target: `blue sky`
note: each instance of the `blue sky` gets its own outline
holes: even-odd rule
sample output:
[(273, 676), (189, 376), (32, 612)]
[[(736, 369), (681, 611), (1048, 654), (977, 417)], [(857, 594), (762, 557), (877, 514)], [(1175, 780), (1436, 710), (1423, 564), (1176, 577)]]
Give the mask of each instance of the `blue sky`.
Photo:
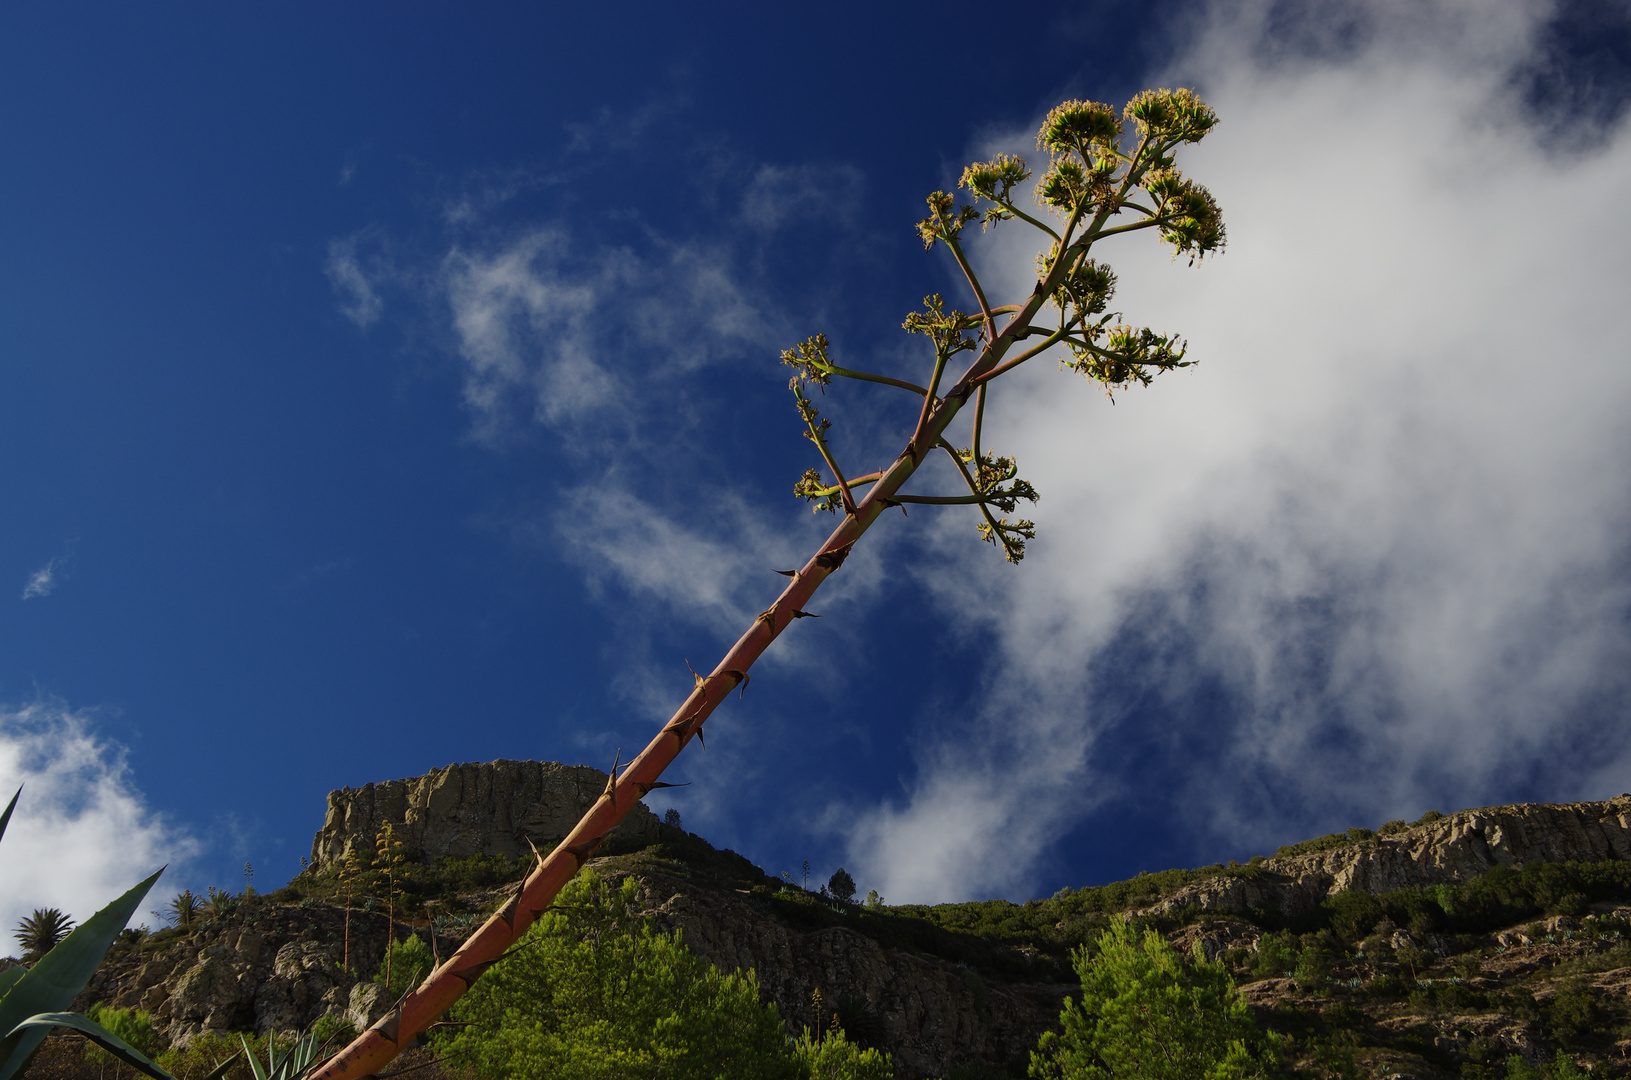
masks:
[[(1482, 803), (1609, 796), (1628, 788), (1627, 281), (1631, 147), (1623, 119), (1629, 15), (1623, 5), (1376, 3), (1008, 5), (996, 27), (988, 8), (869, 5), (782, 16), (762, 9), (435, 7), (9, 9), (0, 21), (0, 586), (0, 781), (29, 783), (7, 853), (0, 919), (49, 901), (85, 915), (122, 884), (168, 861), (164, 887), (281, 883), (299, 868), (329, 790), (503, 756), (606, 765), (644, 743), (723, 650), (830, 528), (789, 494), (811, 464), (776, 353), (819, 330), (854, 364), (912, 377), (927, 361), (898, 323), (931, 290), (964, 302), (952, 265), (913, 236), (923, 196), (994, 150), (1028, 153), (1039, 116), (1066, 96), (1119, 102), (1146, 85), (1195, 85), (1223, 122), (1185, 164), (1223, 202), (1231, 248), (1194, 270), (1145, 243), (1110, 252), (1129, 319), (1185, 332), (1201, 365), (1116, 401), (1041, 359), (1000, 386), (991, 436), (1043, 493), (1031, 557), (1007, 567), (958, 509), (884, 521), (763, 664), (674, 769), (685, 824), (773, 871), (844, 866), (893, 901), (1025, 897), (1169, 866), (1245, 857), (1322, 831)], [(847, 388), (829, 396), (840, 448), (862, 472), (895, 456), (911, 404)], [(1032, 238), (1006, 228), (976, 246), (981, 273), (1002, 296), (1027, 292)]]

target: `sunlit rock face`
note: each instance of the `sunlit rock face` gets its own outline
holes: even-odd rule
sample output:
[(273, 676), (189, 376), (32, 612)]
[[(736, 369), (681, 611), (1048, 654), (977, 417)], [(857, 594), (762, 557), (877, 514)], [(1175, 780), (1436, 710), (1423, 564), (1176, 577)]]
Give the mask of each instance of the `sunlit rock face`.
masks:
[[(376, 833), (389, 822), (409, 853), (424, 860), (490, 854), (513, 858), (529, 851), (528, 840), (540, 847), (561, 840), (606, 788), (607, 774), (592, 767), (533, 761), (496, 760), (488, 763), (453, 764), (419, 777), (386, 781), (329, 792), (325, 823), (314, 839), (311, 862), (318, 869), (341, 861), (352, 848), (366, 859), (374, 855)], [(636, 804), (612, 835), (633, 841), (655, 837), (659, 821), (643, 804)]]
[(1350, 889), (1378, 893), (1409, 887), (1461, 883), (1499, 866), (1518, 867), (1534, 862), (1593, 862), (1631, 859), (1631, 794), (1605, 801), (1564, 804), (1522, 804), (1465, 810), (1386, 836), (1377, 836), (1329, 850), (1268, 859), (1238, 875), (1219, 876), (1181, 889), (1147, 910), (1148, 915), (1189, 908), (1202, 911), (1239, 913), (1258, 908), (1294, 915), (1311, 911), (1330, 895)]

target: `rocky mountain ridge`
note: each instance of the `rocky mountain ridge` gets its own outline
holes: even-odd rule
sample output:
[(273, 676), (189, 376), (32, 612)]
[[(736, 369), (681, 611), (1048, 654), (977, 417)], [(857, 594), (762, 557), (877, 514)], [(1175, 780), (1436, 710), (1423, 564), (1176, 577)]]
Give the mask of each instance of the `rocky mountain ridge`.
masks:
[(1353, 889), (1379, 894), (1405, 888), (1457, 884), (1501, 866), (1515, 868), (1538, 862), (1590, 862), (1631, 860), (1631, 793), (1608, 800), (1567, 804), (1517, 804), (1465, 810), (1408, 827), (1390, 835), (1370, 835), (1328, 850), (1254, 860), (1247, 873), (1224, 875), (1190, 885), (1137, 912), (1153, 917), (1185, 910), (1239, 914), (1257, 909), (1292, 916), (1307, 914), (1332, 895)]
[[(1586, 1000), (1598, 1026), (1625, 1011), (1631, 973), (1631, 904), (1599, 902), (1585, 921), (1564, 915), (1460, 934), (1395, 926), (1373, 913), (1345, 938), (1326, 929), (1332, 898), (1465, 885), (1495, 870), (1580, 864), (1613, 867), (1631, 860), (1631, 795), (1599, 802), (1493, 807), (1315, 841), (1246, 865), (1182, 872), (1182, 884), (1149, 901), (1083, 904), (1088, 889), (1045, 901), (868, 909), (809, 894), (646, 814), (618, 854), (590, 864), (607, 878), (636, 877), (642, 905), (661, 929), (679, 929), (691, 950), (723, 969), (752, 969), (793, 1032), (807, 1022), (811, 991), (864, 1004), (878, 1044), (893, 1053), (899, 1076), (1019, 1077), (1040, 1032), (1054, 1026), (1069, 983), (1068, 954), (1110, 918), (1136, 916), (1164, 929), (1174, 944), (1228, 962), (1263, 1022), (1308, 1038), (1347, 1038), (1391, 1077), (1450, 1077), (1511, 1051), (1540, 1057), (1570, 1042), (1556, 1002)], [(249, 900), (184, 932), (170, 928), (138, 944), (117, 946), (80, 1001), (146, 1009), (173, 1045), (212, 1030), (292, 1031), (328, 1013), (363, 1027), (388, 1004), (371, 978), (383, 957), (387, 920), (376, 904), (352, 910), (348, 933), (335, 875), (337, 860), (389, 820), (414, 849), (424, 873), (444, 874), (409, 897), (395, 936), (441, 928), (435, 948), (446, 957), (467, 925), (499, 904), (508, 886), (448, 886), (463, 857), (486, 871), (522, 872), (511, 856), (531, 838), (542, 847), (563, 819), (600, 794), (606, 775), (588, 767), (500, 762), (449, 767), (421, 777), (335, 792), (313, 850), (322, 860), (281, 891)], [(1300, 959), (1274, 967), (1275, 950), (1322, 959), (1305, 973)], [(1593, 1036), (1598, 1059), (1617, 1044)], [(350, 971), (340, 964), (349, 933)]]
[[(542, 848), (563, 838), (605, 789), (607, 773), (589, 766), (501, 759), (486, 763), (452, 764), (418, 777), (373, 783), (329, 792), (324, 823), (312, 843), (311, 866), (320, 870), (338, 865), (352, 849), (367, 859), (373, 856), (376, 833), (388, 822), (415, 859), (465, 858), (479, 853), (515, 858), (530, 851), (529, 842)], [(612, 835), (629, 842), (648, 842), (655, 837), (657, 818), (641, 803), (636, 805)]]

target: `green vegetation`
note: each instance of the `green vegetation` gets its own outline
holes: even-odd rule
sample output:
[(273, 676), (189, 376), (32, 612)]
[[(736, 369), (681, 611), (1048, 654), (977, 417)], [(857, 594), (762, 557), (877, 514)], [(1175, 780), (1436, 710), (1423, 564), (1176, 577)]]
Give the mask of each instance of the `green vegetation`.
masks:
[(73, 921), (57, 908), (36, 909), (20, 921), (13, 935), (23, 947), (22, 962), (33, 963), (61, 942), (72, 929)]
[(214, 1031), (205, 1031), (194, 1037), (185, 1048), (171, 1048), (160, 1052), (156, 1058), (158, 1064), (179, 1080), (202, 1080), (223, 1065), (222, 1080), (253, 1080), (253, 1071), (243, 1058), (243, 1046), (247, 1041), (251, 1057), (265, 1052), (264, 1038), (253, 1035), (237, 1035)]
[(800, 1080), (894, 1080), (894, 1070), (888, 1055), (876, 1049), (864, 1048), (849, 1040), (841, 1027), (816, 1037), (806, 1030), (793, 1042), (791, 1050), (798, 1067)]
[(754, 976), (720, 973), (685, 950), (676, 934), (660, 934), (636, 914), (636, 882), (629, 877), (617, 888), (587, 870), (561, 893), (552, 910), (534, 924), (511, 957), (494, 968), (459, 1004), (454, 1017), (463, 1027), (436, 1040), (440, 1049), (493, 1080), (508, 1080), (545, 1075), (570, 1080), (658, 1074), (673, 1080), (711, 1080), (721, 1074), (751, 1080), (796, 1080), (801, 1071), (774, 1005), (762, 1004)]
[(1531, 1065), (1518, 1055), (1508, 1056), (1504, 1080), (1588, 1080), (1590, 1074), (1580, 1068), (1560, 1049), (1552, 1062), (1542, 1065)]
[(433, 969), (435, 962), (432, 948), (415, 932), (404, 940), (391, 942), (385, 962), (374, 978), (374, 982), (385, 987), (393, 1001), (398, 999), (421, 982)]
[(1068, 998), (1060, 1018), (1063, 1033), (1046, 1032), (1031, 1059), (1030, 1076), (1039, 1080), (1229, 1080), (1264, 1076), (1276, 1063), (1278, 1039), (1261, 1037), (1224, 964), (1206, 961), (1198, 948), (1192, 961), (1186, 963), (1157, 931), (1139, 929), (1118, 919), (1074, 957), (1081, 984), (1081, 1001)]
[[(86, 1016), (132, 1047), (151, 1058), (158, 1054), (163, 1047), (163, 1042), (154, 1029), (150, 1015), (144, 1011), (133, 1009), (117, 1009), (94, 1006), (86, 1011)], [(122, 1061), (95, 1043), (89, 1043), (85, 1049), (85, 1058), (98, 1066), (113, 1066), (116, 1076)]]
[[(954, 963), (978, 1003), (1031, 990), (1004, 983), (1075, 982), (1077, 962), (1099, 957), (1106, 932), (1123, 931), (1145, 948), (1152, 933), (1202, 935), (1222, 963), (1197, 965), (1166, 949), (1185, 972), (1223, 968), (1235, 983), (1290, 976), (1251, 991), (1271, 998), (1258, 1017), (1267, 1034), (1243, 1040), (1253, 1069), (1278, 1054), (1280, 1075), (1326, 1078), (1405, 1074), (1487, 1080), (1579, 1077), (1577, 1059), (1599, 1075), (1619, 1075), (1619, 1041), (1631, 1035), (1631, 1011), (1593, 975), (1631, 965), (1631, 920), (1607, 913), (1579, 915), (1596, 901), (1631, 901), (1631, 863), (1533, 864), (1519, 870), (1501, 868), (1457, 886), (1340, 894), (1294, 920), (1263, 911), (1227, 917), (1182, 910), (1126, 924), (1110, 901), (1162, 892), (1174, 882), (1224, 875), (1273, 881), (1274, 864), (1262, 861), (1152, 874), (1095, 889), (1063, 890), (1048, 900), (903, 907), (839, 902), (829, 878), (823, 896), (768, 876), (745, 859), (674, 827), (659, 826), (655, 842), (597, 862), (602, 873), (663, 874), (729, 893), (797, 931), (844, 926), (887, 946)], [(620, 1061), (682, 1062), (686, 1041), (664, 1043), (655, 1020), (668, 1007), (648, 1003), (701, 976), (675, 974), (681, 949), (673, 935), (654, 934), (627, 899), (632, 883), (621, 881), (592, 905), (564, 895), (550, 919), (563, 921), (553, 963), (568, 965), (597, 939), (603, 968), (540, 998), (536, 983), (515, 995), (516, 1016), (531, 1017), (500, 1050), (515, 1057), (511, 1074), (482, 1065), (457, 1039), (481, 1041), (474, 1026), (433, 1035), (438, 1049), (456, 1053), (447, 1066), (502, 1080), (516, 1071), (562, 1063), (570, 1076), (572, 1055), (603, 1055), (613, 1043), (636, 1047)], [(888, 1029), (871, 1002), (840, 992), (800, 1039), (763, 1040), (777, 1063), (766, 1075), (878, 1078), (887, 1073)], [(327, 869), (304, 874), (270, 896), (244, 896), (198, 922), (193, 934), (223, 935), (248, 926), (269, 940), (321, 926), (340, 958), (345, 878)], [(456, 912), (483, 905), (526, 870), (515, 861), (490, 857), (425, 864), (409, 857), (397, 867), (405, 912), (433, 915), (439, 927)], [(435, 959), (424, 929), (392, 944), (390, 959), (365, 972), (399, 998)], [(204, 1042), (184, 1053), (162, 1052), (155, 1059), (184, 1080), (197, 1080), (239, 1046)], [(111, 955), (137, 958), (188, 945), (180, 926), (151, 935), (119, 935)], [(1467, 1018), (1495, 1014), (1525, 1028), (1536, 1058), (1508, 1063), (1512, 1042), (1482, 1019), (1482, 1034), (1457, 1029)], [(733, 1001), (715, 1013), (747, 1017), (735, 1026), (750, 1031), (760, 1005), (751, 981), (739, 980), (734, 991), (698, 992), (705, 1002)], [(630, 1020), (611, 1015), (614, 977), (633, 983), (654, 976), (660, 989), (633, 994), (642, 1004)], [(494, 988), (539, 950), (540, 928), (479, 985)], [(134, 1009), (96, 1013), (114, 1035), (152, 1058), (152, 1046), (114, 1017)], [(952, 1080), (991, 1080), (1009, 1074), (976, 1060), (951, 1071)], [(377, 896), (367, 915), (371, 956), (377, 958), (386, 907)], [(353, 1035), (343, 1020), (325, 1016), (313, 1032), (341, 1044)], [(228, 1080), (256, 1080), (241, 1052)], [(1508, 928), (1523, 933), (1533, 950), (1514, 937), (1486, 936)], [(250, 1039), (260, 1065), (267, 1063), (265, 1042)], [(1065, 1058), (1056, 1053), (1041, 1067), (1065, 1070)], [(41, 1074), (96, 1080), (95, 1072)], [(321, 916), (316, 909), (326, 894), (336, 906)], [(680, 1003), (679, 1016), (712, 1009)], [(602, 1014), (594, 1011), (596, 985), (604, 990)], [(1576, 921), (1540, 921), (1574, 912)]]
[(1631, 898), (1631, 862), (1597, 863), (1531, 863), (1520, 869), (1499, 866), (1464, 884), (1409, 888), (1379, 895), (1351, 889), (1325, 900), (1318, 912), (1296, 922), (1304, 929), (1328, 927), (1347, 940), (1359, 939), (1384, 918), (1415, 931), (1460, 934), (1486, 933), (1544, 914), (1582, 915), (1593, 901)]
[(184, 930), (190, 930), (204, 909), (204, 900), (185, 888), (174, 897), (161, 910), (151, 913), (156, 917), (172, 923)]

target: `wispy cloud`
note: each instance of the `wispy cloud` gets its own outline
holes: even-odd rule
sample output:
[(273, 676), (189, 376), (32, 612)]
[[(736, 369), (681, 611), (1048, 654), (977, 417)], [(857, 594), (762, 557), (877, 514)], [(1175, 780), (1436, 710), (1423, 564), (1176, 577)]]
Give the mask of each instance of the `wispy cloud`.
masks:
[(602, 154), (635, 150), (641, 147), (652, 128), (690, 108), (689, 97), (681, 90), (676, 88), (671, 92), (632, 109), (622, 110), (602, 106), (591, 120), (567, 123), (565, 127), (572, 137), (566, 151), (570, 154)]
[(157, 888), (176, 881), (176, 869), (199, 852), (197, 841), (149, 809), (132, 781), (123, 750), (96, 734), (92, 716), (50, 701), (22, 705), (0, 705), (0, 798), (8, 799), (21, 784), (23, 792), (0, 847), (0, 926), (8, 930), (36, 907), (59, 907), (81, 921), (167, 863), (172, 868)]
[[(379, 277), (378, 268), (366, 269), (359, 253), (360, 236), (354, 235), (329, 243), (325, 272), (339, 300), (341, 312), (360, 328), (366, 328), (378, 321), (383, 311), (384, 302), (376, 283)], [(341, 182), (346, 183), (349, 178), (348, 174)]]
[(445, 259), (443, 281), (460, 354), (465, 362), (464, 398), (477, 440), (495, 445), (534, 422), (558, 429), (579, 427), (584, 421), (617, 422), (620, 436), (661, 396), (654, 390), (675, 376), (740, 356), (745, 349), (767, 349), (776, 336), (736, 274), (729, 253), (680, 244), (660, 244), (640, 254), (628, 248), (582, 247), (560, 228), (539, 228), (490, 247), (457, 247)]
[(741, 201), (741, 219), (758, 229), (770, 231), (797, 219), (817, 217), (843, 221), (850, 219), (864, 189), (864, 175), (852, 165), (813, 165), (786, 166), (766, 164), (757, 170), (743, 193)]
[[(987, 438), (1018, 460), (1042, 493), (1039, 541), (1016, 575), (944, 554), (983, 587), (971, 613), (967, 591), (941, 596), (948, 609), (988, 620), (1002, 646), (983, 704), (962, 730), (935, 729), (908, 797), (859, 815), (850, 863), (894, 900), (1023, 891), (1051, 843), (1107, 797), (1154, 801), (1193, 827), (1198, 851), (1221, 842), (1269, 846), (1306, 832), (1508, 797), (1596, 797), (1629, 788), (1631, 498), (1623, 483), (1631, 377), (1623, 349), (1631, 327), (1620, 292), (1631, 273), (1631, 211), (1600, 196), (1631, 187), (1631, 135), (1621, 123), (1567, 154), (1549, 150), (1515, 75), (1533, 60), (1544, 7), (1376, 4), (1269, 6), (1224, 9), (1159, 82), (1198, 85), (1224, 123), (1184, 164), (1218, 195), (1230, 223), (1230, 252), (1198, 271), (1172, 265), (1149, 244), (1109, 254), (1125, 282), (1118, 305), (1188, 335), (1201, 366), (1105, 406), (1101, 396), (1052, 369), (1023, 372), (998, 390)], [(986, 253), (991, 277), (1024, 288), (1031, 263), (1009, 228)]]
[(47, 597), (56, 589), (63, 579), (64, 558), (59, 556), (51, 559), (47, 564), (30, 574), (26, 579), (21, 595), (22, 600)]

